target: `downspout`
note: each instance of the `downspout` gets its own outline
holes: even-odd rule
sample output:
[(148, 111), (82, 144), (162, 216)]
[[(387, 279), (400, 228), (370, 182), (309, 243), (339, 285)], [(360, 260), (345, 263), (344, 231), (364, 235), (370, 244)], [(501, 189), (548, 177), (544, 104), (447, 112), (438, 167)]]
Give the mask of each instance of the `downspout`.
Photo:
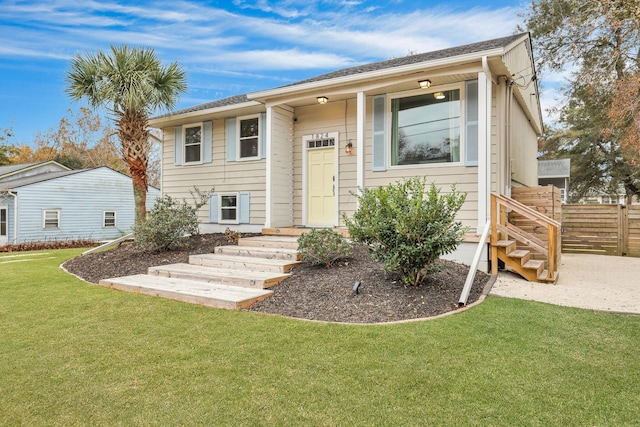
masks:
[(505, 117), (505, 136), (506, 158), (506, 165), (505, 194), (507, 197), (511, 197), (512, 179), (511, 134), (511, 107), (513, 95), (513, 82), (511, 79), (507, 79), (506, 84), (506, 88)]
[(10, 189), (7, 193), (14, 198), (14, 210), (13, 208), (14, 223), (13, 244), (17, 244), (18, 232), (18, 200), (17, 193), (13, 193)]
[(491, 173), (491, 117), (492, 95), (492, 79), (491, 70), (489, 69), (487, 57), (483, 55), (482, 60), (482, 71), (479, 75), (479, 93), (478, 99), (485, 105), (479, 105), (479, 110), (483, 112), (483, 117), (479, 124), (478, 170), (478, 220), (477, 233), (480, 234), (484, 229), (487, 222), (490, 222), (490, 215)]

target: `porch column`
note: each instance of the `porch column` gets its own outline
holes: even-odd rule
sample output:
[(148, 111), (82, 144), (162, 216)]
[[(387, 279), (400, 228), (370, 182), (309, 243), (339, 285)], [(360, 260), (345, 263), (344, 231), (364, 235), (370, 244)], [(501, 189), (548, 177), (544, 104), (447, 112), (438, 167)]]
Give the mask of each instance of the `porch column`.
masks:
[(272, 186), (273, 182), (272, 171), (272, 130), (273, 106), (267, 106), (266, 111), (266, 137), (265, 141), (266, 143), (266, 160), (265, 199), (265, 228), (272, 228)]
[(478, 212), (477, 233), (481, 235), (486, 223), (490, 220), (489, 205), (491, 186), (491, 121), (492, 85), (491, 74), (487, 62), (487, 57), (482, 58), (483, 71), (478, 73)]
[(366, 97), (364, 92), (357, 92), (357, 107), (356, 130), (356, 160), (357, 164), (356, 175), (357, 194), (361, 194), (365, 184), (364, 181), (365, 179), (364, 175), (365, 171), (365, 155), (364, 148), (365, 144), (366, 118)]

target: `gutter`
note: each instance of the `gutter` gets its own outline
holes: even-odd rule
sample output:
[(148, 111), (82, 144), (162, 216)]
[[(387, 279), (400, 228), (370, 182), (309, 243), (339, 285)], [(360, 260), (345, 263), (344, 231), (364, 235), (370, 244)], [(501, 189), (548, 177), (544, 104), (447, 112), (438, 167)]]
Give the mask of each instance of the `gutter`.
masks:
[(225, 112), (250, 107), (262, 106), (264, 104), (257, 101), (249, 101), (251, 102), (246, 102), (218, 107), (192, 111), (175, 115), (167, 115), (151, 119), (148, 122), (150, 127), (155, 127), (159, 124), (174, 121), (179, 121), (185, 119), (198, 117), (199, 116)]

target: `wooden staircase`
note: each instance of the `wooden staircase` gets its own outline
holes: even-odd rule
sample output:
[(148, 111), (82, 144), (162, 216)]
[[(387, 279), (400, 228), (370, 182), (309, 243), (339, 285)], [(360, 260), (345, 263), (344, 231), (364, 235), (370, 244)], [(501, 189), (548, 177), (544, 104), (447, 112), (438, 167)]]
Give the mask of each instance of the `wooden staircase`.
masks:
[(99, 284), (111, 288), (168, 298), (212, 307), (239, 310), (271, 296), (274, 292), (268, 289), (290, 276), (291, 269), (300, 262), (300, 256), (297, 252), (297, 236), (258, 236), (240, 239), (237, 246), (223, 246), (215, 248), (214, 253), (190, 256), (189, 263), (179, 263), (148, 268), (148, 274), (135, 275), (101, 280)]
[[(556, 283), (559, 276), (558, 267), (560, 259), (560, 223), (551, 219), (529, 207), (503, 195), (491, 194), (491, 256), (492, 274), (496, 275), (498, 271), (498, 261), (502, 261), (506, 267), (517, 273), (529, 281), (545, 283)], [(542, 228), (546, 230), (546, 239), (542, 239), (530, 231), (518, 226), (518, 221), (509, 221), (508, 211), (515, 213), (529, 223), (535, 223), (534, 229)]]

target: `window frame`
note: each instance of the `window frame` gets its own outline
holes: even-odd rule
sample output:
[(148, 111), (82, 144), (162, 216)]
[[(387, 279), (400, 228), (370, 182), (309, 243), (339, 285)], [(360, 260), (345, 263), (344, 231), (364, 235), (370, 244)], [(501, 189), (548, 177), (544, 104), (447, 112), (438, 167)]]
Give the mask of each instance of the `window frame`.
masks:
[[(60, 225), (61, 213), (60, 209), (47, 209), (43, 210), (43, 221), (42, 226), (43, 230), (58, 229), (60, 229)], [(56, 217), (56, 225), (54, 226), (48, 226), (47, 228), (47, 214), (49, 213), (55, 213)]]
[[(116, 228), (117, 224), (117, 215), (116, 211), (103, 211), (103, 228)], [(113, 216), (113, 224), (108, 226), (107, 221), (107, 214), (112, 212)]]
[[(236, 117), (236, 161), (250, 161), (257, 160), (261, 159), (261, 145), (260, 140), (263, 136), (259, 133), (261, 133), (261, 116), (258, 112), (258, 114), (254, 114)], [(256, 156), (246, 157), (241, 157), (241, 147), (243, 139), (241, 135), (241, 124), (243, 120), (250, 120), (253, 119), (257, 119), (257, 135), (243, 138), (246, 140), (252, 138), (256, 138), (257, 150)]]
[[(388, 169), (404, 169), (429, 168), (436, 168), (458, 166), (465, 166), (466, 152), (466, 101), (465, 80), (460, 82), (444, 85), (433, 86), (427, 90), (421, 89), (391, 93), (387, 95), (385, 109), (387, 117), (386, 129), (387, 145), (386, 150)], [(460, 132), (459, 151), (459, 160), (455, 162), (440, 162), (397, 165), (392, 165), (393, 137), (393, 113), (392, 108), (393, 104), (393, 100), (415, 96), (433, 94), (437, 92), (445, 92), (452, 90), (459, 90), (459, 104), (460, 121), (459, 128)]]
[[(203, 164), (204, 148), (203, 140), (204, 138), (204, 129), (203, 122), (197, 122), (188, 124), (182, 126), (182, 145), (183, 165), (196, 165)], [(187, 161), (187, 147), (195, 146), (197, 144), (187, 144), (187, 129), (197, 128), (198, 126), (200, 129), (199, 155), (199, 159), (196, 161)]]
[[(240, 193), (236, 192), (226, 192), (222, 193), (218, 193), (218, 224), (239, 224), (240, 218), (240, 211), (239, 207), (240, 201)], [(223, 207), (223, 197), (235, 197), (236, 202), (234, 207)], [(222, 214), (223, 210), (230, 210), (235, 209), (235, 220), (224, 219)]]

